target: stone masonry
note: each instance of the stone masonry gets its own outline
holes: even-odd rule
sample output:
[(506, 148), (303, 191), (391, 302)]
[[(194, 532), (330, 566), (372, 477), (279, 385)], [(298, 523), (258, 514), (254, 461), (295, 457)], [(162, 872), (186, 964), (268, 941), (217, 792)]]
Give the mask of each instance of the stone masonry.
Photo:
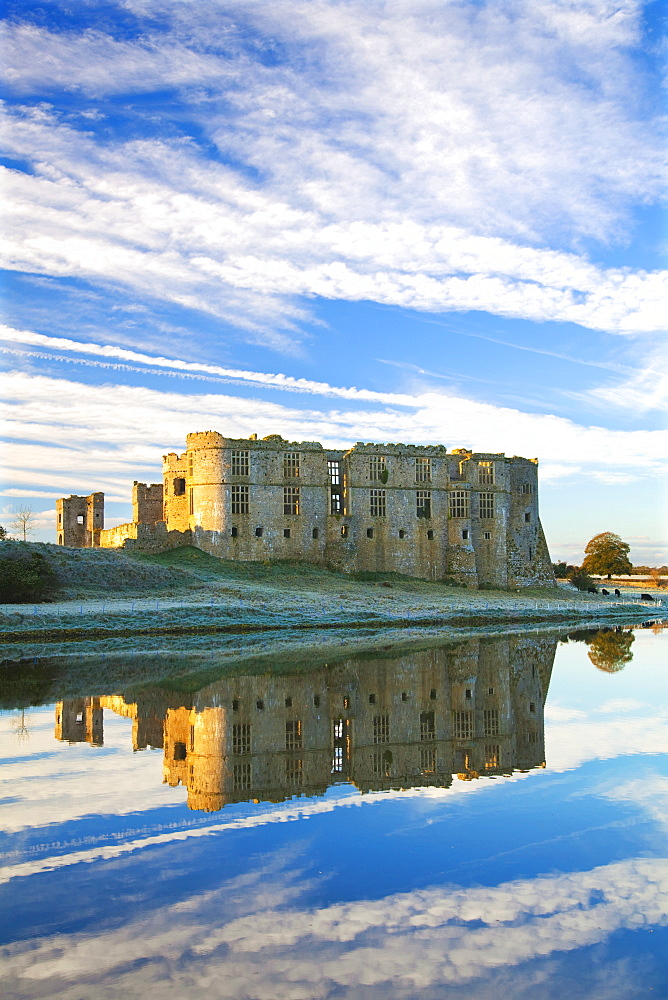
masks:
[[(288, 442), (279, 435), (235, 439), (210, 431), (188, 435), (185, 453), (163, 456), (163, 484), (133, 484), (133, 523), (100, 532), (96, 542), (59, 528), (60, 544), (114, 546), (159, 551), (181, 545), (193, 545), (221, 558), (245, 561), (302, 560), (348, 572), (392, 572), (433, 580), (451, 580), (470, 587), (516, 587), (554, 584), (554, 576), (538, 513), (537, 460), (458, 449), (448, 452), (444, 446), (358, 443), (348, 450), (326, 449), (318, 442)], [(71, 497), (57, 505), (92, 499)]]

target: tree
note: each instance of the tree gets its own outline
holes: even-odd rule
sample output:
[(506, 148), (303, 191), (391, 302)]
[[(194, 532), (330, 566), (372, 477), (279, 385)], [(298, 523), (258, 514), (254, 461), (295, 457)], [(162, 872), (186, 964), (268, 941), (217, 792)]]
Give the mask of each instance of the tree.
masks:
[(609, 579), (613, 575), (630, 574), (633, 568), (628, 556), (630, 549), (629, 544), (624, 542), (617, 534), (610, 532), (604, 532), (592, 538), (587, 544), (585, 551), (585, 556), (582, 566), (582, 571), (588, 574), (607, 575)]
[(33, 508), (29, 506), (23, 506), (25, 507), (15, 508), (13, 512), (13, 519), (11, 525), (13, 532), (22, 537), (23, 542), (27, 540), (27, 535), (35, 533), (36, 527), (34, 524), (35, 516), (35, 512)]
[(0, 527), (0, 540), (4, 540), (8, 538), (8, 533), (6, 529), (1, 524)]
[(596, 667), (607, 672), (616, 672), (622, 669), (633, 657), (631, 650), (635, 637), (631, 631), (617, 631), (601, 630), (589, 644), (589, 659)]

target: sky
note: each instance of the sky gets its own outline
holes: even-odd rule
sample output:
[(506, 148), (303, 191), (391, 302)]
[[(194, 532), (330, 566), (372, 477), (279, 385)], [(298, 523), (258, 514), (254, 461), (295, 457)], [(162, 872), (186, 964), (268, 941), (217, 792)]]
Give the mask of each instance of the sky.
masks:
[(37, 513), (37, 540), (55, 541), (55, 498), (103, 490), (108, 527), (131, 519), (131, 483), (161, 481), (162, 454), (184, 450), (186, 433), (211, 429), (239, 437), (273, 434), (340, 447), (363, 441), (441, 444), (539, 458), (541, 516), (553, 559), (580, 562), (589, 537), (612, 530), (629, 542), (635, 564), (668, 563), (665, 307), (666, 216), (662, 196), (662, 56), (660, 5), (629, 0), (304, 0), (6, 0), (3, 26), (2, 267), (3, 464), (0, 523), (9, 525), (13, 509), (29, 504)]

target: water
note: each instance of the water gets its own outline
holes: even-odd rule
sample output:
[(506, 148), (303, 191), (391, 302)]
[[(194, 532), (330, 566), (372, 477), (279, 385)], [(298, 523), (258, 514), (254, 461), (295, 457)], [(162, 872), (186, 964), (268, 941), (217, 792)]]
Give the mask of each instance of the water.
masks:
[(554, 634), (475, 639), (394, 657), (360, 657), (282, 674), (229, 677), (190, 693), (151, 683), (120, 694), (98, 686), (85, 696), (0, 715), (4, 781), (1, 801), (3, 994), (13, 998), (247, 998), (273, 1000), (324, 998), (453, 998), (457, 1000), (585, 997), (600, 1000), (668, 996), (668, 935), (666, 635), (660, 628), (573, 634), (567, 643)]

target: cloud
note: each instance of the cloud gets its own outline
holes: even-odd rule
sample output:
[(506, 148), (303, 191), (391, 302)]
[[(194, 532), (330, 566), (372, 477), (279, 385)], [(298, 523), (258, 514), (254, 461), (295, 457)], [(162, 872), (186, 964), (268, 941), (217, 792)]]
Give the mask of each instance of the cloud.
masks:
[[(311, 298), (366, 300), (422, 311), (481, 310), (538, 321), (559, 320), (621, 333), (653, 332), (661, 326), (665, 279), (661, 274), (596, 266), (576, 250), (580, 239), (618, 239), (632, 207), (658, 197), (660, 146), (653, 133), (651, 104), (636, 56), (640, 8), (633, 2), (515, 3), (352, 3), (259, 0), (253, 4), (190, 4), (129, 5), (144, 30), (133, 40), (117, 40), (97, 31), (55, 33), (17, 21), (7, 24), (10, 85), (27, 104), (10, 109), (10, 155), (30, 162), (32, 172), (7, 171), (6, 189), (13, 206), (7, 217), (6, 267), (69, 277), (206, 312), (244, 328), (248, 336), (280, 349), (293, 350)], [(116, 115), (111, 97), (135, 95), (131, 115), (151, 126), (141, 140), (110, 133), (88, 116), (81, 131), (73, 117), (46, 106), (42, 96), (70, 90), (96, 104), (83, 113)], [(163, 106), (159, 121), (139, 95), (167, 87), (174, 91), (172, 118)]]

